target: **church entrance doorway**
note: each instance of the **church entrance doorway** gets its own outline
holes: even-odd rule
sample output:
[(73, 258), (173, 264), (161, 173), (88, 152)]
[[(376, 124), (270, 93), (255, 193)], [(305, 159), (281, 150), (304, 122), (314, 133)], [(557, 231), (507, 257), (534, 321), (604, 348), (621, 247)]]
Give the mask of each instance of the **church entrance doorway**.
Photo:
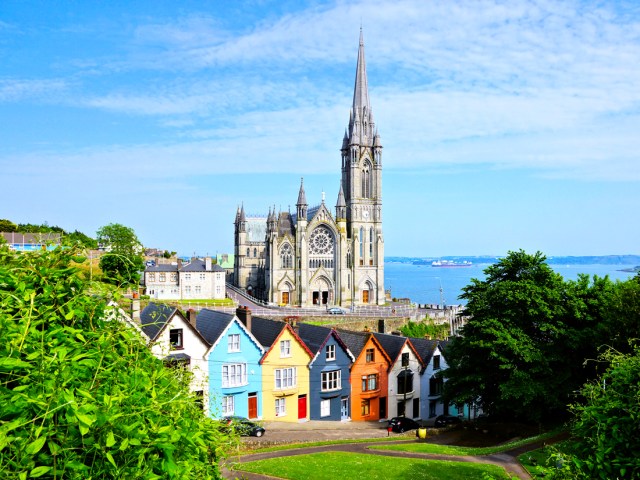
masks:
[(329, 301), (329, 292), (327, 291), (314, 291), (313, 294), (313, 304), (316, 305), (327, 305)]
[(370, 303), (369, 302), (369, 290), (363, 290), (362, 293), (362, 302), (366, 304)]
[(285, 305), (288, 305), (289, 303), (289, 292), (282, 292), (282, 296), (281, 303)]
[(318, 278), (313, 284), (311, 288), (312, 290), (312, 301), (313, 305), (328, 305), (332, 300), (330, 293), (331, 288), (330, 284), (326, 278)]

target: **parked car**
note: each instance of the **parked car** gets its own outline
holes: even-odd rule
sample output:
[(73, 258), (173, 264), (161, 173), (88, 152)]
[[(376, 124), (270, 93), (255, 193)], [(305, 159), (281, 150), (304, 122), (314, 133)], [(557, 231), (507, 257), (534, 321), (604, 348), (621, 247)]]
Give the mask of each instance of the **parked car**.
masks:
[(242, 436), (251, 436), (260, 437), (265, 434), (265, 429), (258, 424), (244, 417), (236, 416), (227, 416), (229, 417), (224, 417), (222, 421), (233, 428), (235, 432)]
[(420, 424), (416, 421), (410, 418), (404, 417), (392, 417), (388, 422), (388, 428), (397, 433), (403, 433), (403, 432), (419, 428)]
[(458, 417), (457, 416), (445, 415), (441, 415), (437, 417), (436, 417), (434, 425), (436, 426), (434, 427), (444, 427), (461, 423), (462, 420)]
[(345, 312), (342, 308), (336, 307), (332, 307), (327, 309), (328, 314), (333, 315), (340, 315), (345, 314)]

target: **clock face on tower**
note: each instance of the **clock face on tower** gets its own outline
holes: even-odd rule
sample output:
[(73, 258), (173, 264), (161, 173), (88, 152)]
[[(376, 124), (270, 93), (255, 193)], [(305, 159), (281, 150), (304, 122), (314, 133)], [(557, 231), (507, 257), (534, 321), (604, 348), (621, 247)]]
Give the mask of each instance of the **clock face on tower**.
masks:
[(333, 235), (331, 233), (326, 227), (320, 226), (313, 231), (310, 236), (309, 243), (310, 253), (316, 255), (329, 255), (333, 253), (334, 247)]

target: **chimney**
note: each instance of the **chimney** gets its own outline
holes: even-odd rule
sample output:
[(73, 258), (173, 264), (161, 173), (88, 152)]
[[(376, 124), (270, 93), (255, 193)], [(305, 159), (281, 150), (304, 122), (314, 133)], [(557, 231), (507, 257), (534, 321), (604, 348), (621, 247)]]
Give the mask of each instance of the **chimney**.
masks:
[(248, 331), (251, 332), (251, 318), (252, 314), (250, 309), (245, 306), (239, 306), (236, 310), (236, 315), (240, 321), (244, 324)]
[(197, 328), (196, 325), (197, 311), (194, 309), (189, 309), (187, 312), (187, 319), (190, 325), (194, 327), (195, 328)]
[(131, 317), (134, 322), (138, 324), (142, 323), (141, 322), (140, 315), (141, 306), (138, 292), (134, 292), (132, 296), (131, 305)]
[(205, 270), (207, 271), (211, 271), (212, 267), (212, 260), (209, 256), (205, 258)]

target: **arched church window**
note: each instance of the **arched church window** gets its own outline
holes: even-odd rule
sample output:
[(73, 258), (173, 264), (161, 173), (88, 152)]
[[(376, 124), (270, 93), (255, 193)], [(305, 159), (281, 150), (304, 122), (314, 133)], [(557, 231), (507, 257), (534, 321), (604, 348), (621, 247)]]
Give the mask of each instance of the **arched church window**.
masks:
[(293, 259), (292, 250), (290, 244), (287, 243), (282, 246), (280, 250), (281, 268), (288, 269), (293, 267)]
[(364, 264), (364, 250), (365, 232), (363, 227), (360, 228), (359, 246), (360, 260), (359, 262), (361, 266)]
[(246, 252), (246, 256), (249, 257), (250, 257), (250, 248), (247, 248)]
[(374, 259), (373, 251), (374, 235), (374, 231), (373, 227), (370, 228), (369, 239), (369, 264), (373, 266), (373, 257)]
[(254, 258), (257, 258), (257, 248), (254, 248), (254, 250), (253, 254)]
[(361, 174), (361, 178), (362, 198), (371, 198), (371, 167), (370, 162), (366, 161), (363, 167)]

